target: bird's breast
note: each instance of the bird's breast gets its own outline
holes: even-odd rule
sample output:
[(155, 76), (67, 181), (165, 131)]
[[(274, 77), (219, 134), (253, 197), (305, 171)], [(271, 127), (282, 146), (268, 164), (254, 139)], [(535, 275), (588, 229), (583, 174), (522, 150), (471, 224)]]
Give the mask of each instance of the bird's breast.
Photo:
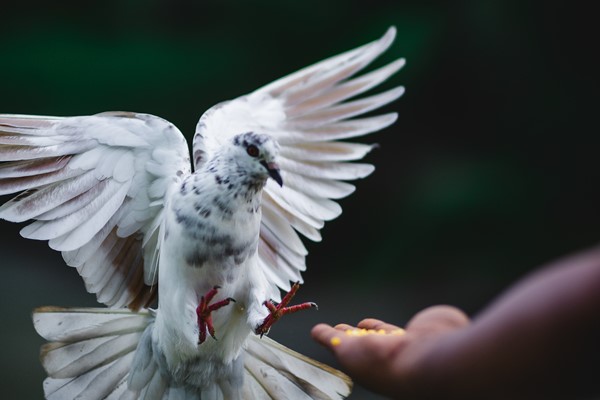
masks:
[(241, 221), (234, 223), (227, 221), (217, 221), (179, 214), (176, 219), (182, 227), (184, 239), (188, 242), (188, 246), (184, 246), (182, 255), (187, 266), (194, 268), (202, 268), (208, 264), (217, 265), (221, 264), (234, 266), (242, 263), (257, 250), (258, 228), (252, 224)]
[[(260, 209), (257, 201), (249, 202), (245, 199), (214, 190), (199, 190), (203, 186), (190, 184), (191, 189), (177, 197), (170, 208), (167, 229), (168, 233), (161, 254), (167, 247), (171, 249), (170, 253), (179, 260), (180, 268), (197, 270), (206, 285), (222, 285), (231, 282), (234, 277), (230, 272), (244, 263), (256, 253), (260, 229)], [(227, 273), (220, 279), (206, 279), (211, 275)]]

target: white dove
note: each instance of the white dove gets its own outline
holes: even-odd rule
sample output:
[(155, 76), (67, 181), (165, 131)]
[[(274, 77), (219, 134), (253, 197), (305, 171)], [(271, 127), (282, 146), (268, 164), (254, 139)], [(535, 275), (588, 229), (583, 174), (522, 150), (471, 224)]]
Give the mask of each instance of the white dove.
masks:
[[(41, 360), (48, 375), (43, 387), (47, 399), (266, 399), (343, 398), (351, 392), (351, 381), (342, 373), (296, 353), (263, 336), (282, 314), (314, 305), (286, 306), (301, 282), (307, 252), (298, 234), (319, 242), (319, 228), (342, 212), (334, 200), (349, 195), (355, 187), (342, 181), (365, 177), (374, 170), (372, 165), (346, 162), (362, 158), (373, 146), (337, 141), (374, 132), (395, 122), (396, 113), (352, 119), (401, 97), (402, 86), (357, 100), (347, 100), (380, 84), (404, 65), (403, 58), (354, 79), (354, 75), (388, 48), (396, 35), (393, 27), (379, 40), (310, 66), (239, 98), (213, 106), (199, 119), (193, 141), (193, 173), (186, 141), (176, 126), (156, 116), (127, 112), (110, 112), (74, 118), (0, 114), (0, 194), (20, 193), (0, 208), (0, 218), (15, 222), (35, 220), (20, 231), (25, 238), (49, 241), (49, 247), (61, 252), (67, 264), (77, 269), (90, 293), (109, 308), (85, 309), (39, 308), (33, 314), (35, 329), (50, 342), (42, 348)], [(160, 294), (157, 310), (148, 309)], [(289, 292), (282, 300), (279, 289)]]

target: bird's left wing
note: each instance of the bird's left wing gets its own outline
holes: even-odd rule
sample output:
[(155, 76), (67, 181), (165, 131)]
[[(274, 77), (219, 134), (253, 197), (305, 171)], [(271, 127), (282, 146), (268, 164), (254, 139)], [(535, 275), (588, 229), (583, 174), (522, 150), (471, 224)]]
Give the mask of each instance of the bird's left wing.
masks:
[(189, 153), (185, 139), (178, 129), (163, 119), (146, 114), (110, 112), (89, 116), (66, 118), (0, 114), (0, 195), (22, 192), (0, 207), (0, 218), (15, 222), (34, 221), (22, 229), (21, 234), (28, 239), (49, 240), (50, 247), (61, 252), (67, 264), (76, 268), (84, 280), (88, 291), (97, 295), (98, 301), (112, 307), (128, 306), (134, 309), (150, 304), (156, 295), (155, 282), (162, 211), (169, 191), (182, 177), (190, 173)]
[(321, 240), (319, 230), (326, 221), (336, 218), (342, 211), (335, 201), (354, 192), (354, 186), (344, 181), (365, 177), (375, 169), (371, 165), (347, 162), (363, 158), (373, 147), (369, 145), (344, 142), (338, 140), (356, 137), (380, 130), (392, 124), (396, 119), (395, 113), (369, 117), (354, 118), (384, 105), (400, 97), (405, 90), (401, 86), (381, 93), (358, 99), (351, 99), (378, 85), (404, 66), (404, 59), (399, 59), (385, 66), (357, 77), (353, 77), (387, 49), (394, 40), (396, 30), (391, 27), (381, 39), (325, 60), (280, 79), (245, 96), (214, 106), (202, 116), (197, 126), (193, 149), (194, 163), (198, 166), (227, 139), (236, 134), (252, 131), (269, 134), (277, 140), (281, 147), (279, 162), (284, 182), (282, 187), (269, 180), (263, 194), (261, 231), (259, 246), (259, 261), (271, 282), (286, 291), (290, 290), (290, 282), (302, 281), (300, 273), (305, 269), (306, 250), (297, 232), (314, 241)]

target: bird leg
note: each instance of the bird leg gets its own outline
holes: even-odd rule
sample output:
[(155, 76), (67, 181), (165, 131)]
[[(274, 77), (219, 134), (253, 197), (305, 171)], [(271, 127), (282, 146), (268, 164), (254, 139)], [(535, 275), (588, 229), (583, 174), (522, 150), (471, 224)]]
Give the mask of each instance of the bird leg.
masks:
[(318, 308), (316, 304), (312, 302), (307, 302), (292, 306), (288, 306), (289, 303), (295, 295), (301, 285), (297, 281), (291, 288), (289, 292), (285, 295), (279, 304), (275, 304), (272, 300), (266, 301), (263, 304), (269, 309), (270, 313), (256, 329), (255, 333), (260, 335), (261, 337), (268, 332), (272, 325), (280, 319), (284, 315), (297, 312), (298, 311), (310, 308)]
[(210, 303), (217, 293), (221, 286), (215, 286), (202, 297), (196, 310), (198, 327), (199, 327), (199, 337), (198, 344), (202, 344), (206, 339), (206, 335), (207, 331), (216, 341), (215, 331), (212, 320), (212, 312), (221, 308), (227, 305), (232, 301), (235, 302), (234, 298), (227, 298), (212, 304)]

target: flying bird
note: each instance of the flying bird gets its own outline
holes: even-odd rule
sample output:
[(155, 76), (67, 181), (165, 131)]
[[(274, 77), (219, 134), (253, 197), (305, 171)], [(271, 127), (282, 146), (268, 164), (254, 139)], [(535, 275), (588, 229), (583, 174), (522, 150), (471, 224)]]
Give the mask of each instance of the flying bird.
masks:
[(89, 116), (61, 117), (0, 114), (0, 194), (18, 194), (0, 207), (0, 218), (14, 222), (32, 221), (20, 231), (25, 238), (48, 241), (50, 248), (61, 252), (66, 264), (77, 269), (90, 293), (109, 308), (39, 308), (33, 312), (34, 329), (49, 342), (41, 350), (41, 361), (48, 375), (43, 386), (46, 399), (264, 399), (343, 398), (351, 392), (351, 381), (340, 372), (301, 355), (264, 336), (282, 315), (312, 307), (313, 303), (289, 305), (302, 280), (307, 252), (299, 235), (320, 242), (319, 228), (342, 213), (337, 201), (356, 189), (346, 181), (366, 177), (374, 170), (372, 165), (348, 162), (363, 158), (373, 146), (341, 141), (380, 130), (396, 121), (396, 113), (373, 116), (362, 115), (400, 98), (404, 91), (402, 86), (362, 98), (355, 97), (377, 86), (404, 66), (403, 58), (367, 73), (355, 76), (390, 46), (396, 34), (392, 26), (381, 39), (314, 64), (241, 97), (215, 105), (202, 115), (194, 133), (191, 158), (184, 135), (171, 123), (154, 115), (130, 112), (107, 112)]

